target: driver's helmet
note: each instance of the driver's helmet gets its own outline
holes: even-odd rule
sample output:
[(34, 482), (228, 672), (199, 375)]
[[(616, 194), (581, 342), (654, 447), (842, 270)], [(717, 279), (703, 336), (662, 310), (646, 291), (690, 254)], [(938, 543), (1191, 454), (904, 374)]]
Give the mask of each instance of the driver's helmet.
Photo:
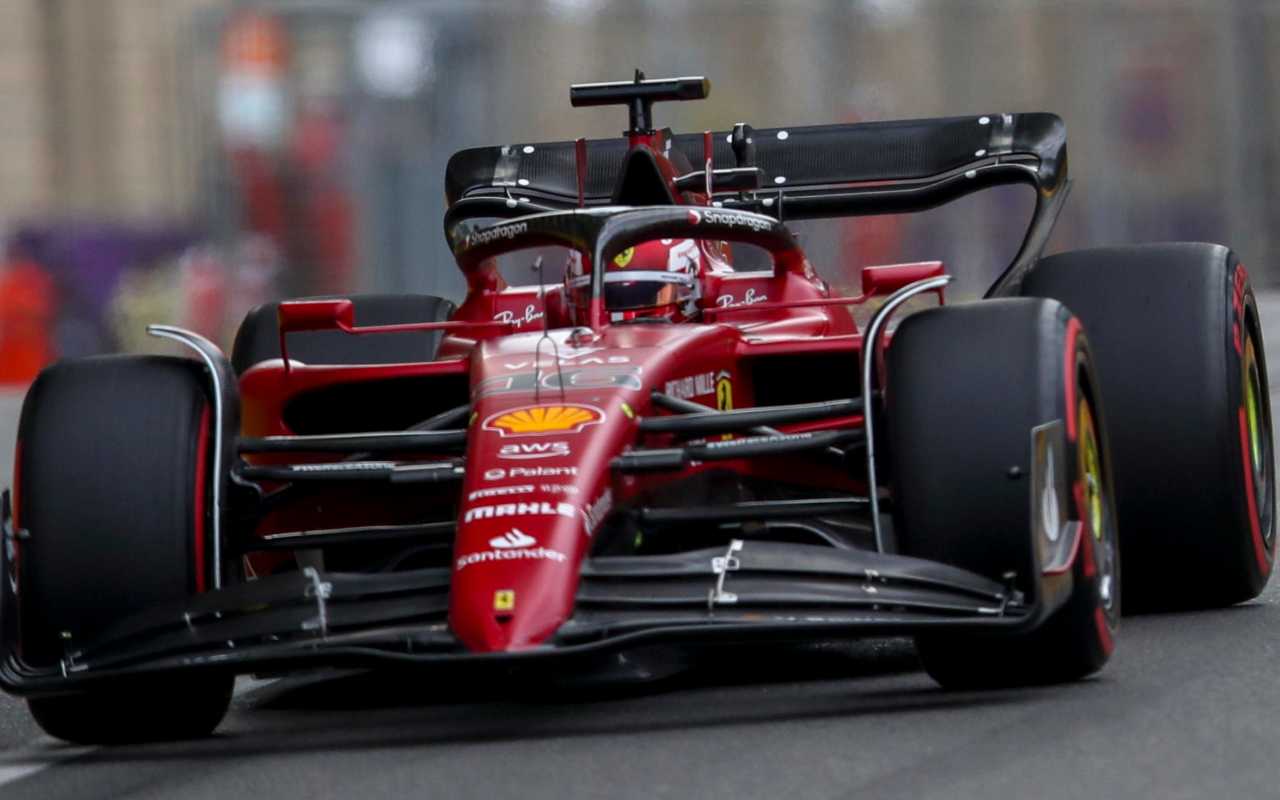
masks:
[[(715, 257), (728, 250), (718, 242), (711, 248), (695, 239), (660, 239), (643, 243), (622, 251), (607, 264), (604, 279), (604, 300), (606, 312), (611, 322), (658, 319), (679, 322), (696, 318), (698, 311), (699, 279), (704, 257), (712, 256), (712, 269), (725, 259)], [(566, 273), (569, 300), (576, 313), (584, 317), (590, 297), (590, 275), (583, 269), (581, 257), (575, 253), (571, 258)]]

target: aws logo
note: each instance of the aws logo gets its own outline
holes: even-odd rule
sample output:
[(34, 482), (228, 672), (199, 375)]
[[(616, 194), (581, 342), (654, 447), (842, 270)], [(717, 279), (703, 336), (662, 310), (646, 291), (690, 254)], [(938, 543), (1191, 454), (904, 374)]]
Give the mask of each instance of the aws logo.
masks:
[(484, 430), (499, 432), (503, 436), (524, 436), (557, 433), (577, 433), (586, 427), (603, 421), (604, 413), (594, 406), (582, 404), (551, 404), (523, 407), (493, 414), (483, 422)]
[(566, 457), (571, 455), (571, 450), (568, 442), (560, 441), (546, 442), (542, 441), (506, 444), (501, 446), (497, 454), (499, 458), (508, 459), (525, 460), (558, 457)]

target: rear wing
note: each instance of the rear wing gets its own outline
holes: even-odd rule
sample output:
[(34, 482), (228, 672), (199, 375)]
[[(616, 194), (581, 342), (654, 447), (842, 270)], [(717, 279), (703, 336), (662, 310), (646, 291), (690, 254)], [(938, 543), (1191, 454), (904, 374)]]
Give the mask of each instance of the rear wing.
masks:
[[(988, 293), (1001, 294), (1011, 290), (1044, 246), (1068, 186), (1065, 124), (1052, 113), (1022, 113), (750, 130), (744, 127), (752, 147), (734, 149), (732, 131), (713, 133), (713, 167), (753, 167), (761, 171), (758, 190), (714, 192), (713, 199), (720, 207), (766, 214), (781, 220), (870, 215), (922, 211), (992, 186), (1021, 183), (1033, 186), (1037, 193), (1036, 210), (1017, 257)], [(536, 212), (572, 208), (578, 205), (578, 172), (575, 142), (565, 141), (464, 149), (451, 156), (446, 169), (447, 231), (459, 220), (471, 217), (514, 217)], [(587, 206), (611, 205), (629, 146), (627, 138), (587, 140), (582, 196)], [(672, 161), (704, 164), (704, 134), (667, 135)]]
[[(754, 166), (762, 172), (760, 190), (749, 192), (716, 192), (716, 198), (738, 208), (744, 203), (757, 206), (746, 210), (765, 211), (777, 207), (764, 201), (783, 202), (789, 219), (886, 212), (854, 200), (849, 189), (881, 190), (871, 193), (904, 209), (927, 207), (952, 197), (935, 197), (942, 186), (958, 180), (960, 184), (1028, 182), (1049, 193), (1055, 190), (1066, 176), (1065, 126), (1060, 118), (1050, 113), (1024, 113), (751, 130), (755, 163), (739, 164), (732, 147), (730, 131), (713, 133), (715, 167)], [(451, 156), (446, 169), (446, 193), (449, 204), (475, 197), (511, 197), (554, 207), (577, 206), (577, 174), (574, 141), (562, 141), (464, 149)], [(585, 199), (588, 205), (609, 205), (629, 146), (626, 138), (586, 141)], [(703, 163), (703, 134), (671, 135), (670, 146), (693, 164)]]

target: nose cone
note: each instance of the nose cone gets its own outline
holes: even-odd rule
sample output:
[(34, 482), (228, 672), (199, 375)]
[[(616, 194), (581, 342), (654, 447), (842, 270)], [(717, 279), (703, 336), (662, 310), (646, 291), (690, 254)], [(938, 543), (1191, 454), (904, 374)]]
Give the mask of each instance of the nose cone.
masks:
[[(548, 638), (571, 613), (585, 536), (578, 506), (561, 500), (540, 500), (474, 505), (464, 514), (476, 511), (490, 515), (482, 519), (473, 517), (459, 541), (468, 543), (455, 551), (450, 617), (452, 630), (469, 650), (485, 652), (527, 649)], [(538, 484), (516, 484), (517, 488), (534, 487)]]
[(455, 545), (449, 619), (454, 634), (473, 652), (512, 651), (531, 648), (546, 640), (572, 615), (582, 560), (588, 552), (594, 521), (600, 521), (611, 505), (608, 460), (630, 433), (630, 419), (617, 408), (622, 400), (602, 397), (600, 402), (513, 403), (480, 401), (468, 441), (468, 466)]
[[(468, 432), (465, 476), (454, 548), (449, 620), (453, 632), (471, 651), (515, 651), (543, 645), (573, 614), (583, 558), (588, 554), (596, 526), (606, 517), (613, 503), (610, 460), (635, 438), (635, 414), (655, 379), (668, 377), (662, 365), (686, 352), (707, 356), (713, 350), (685, 332), (656, 331), (648, 326), (609, 327), (588, 345), (574, 344), (568, 330), (505, 337), (483, 344), (471, 355), (472, 421)], [(727, 353), (732, 342), (726, 338), (720, 346)]]

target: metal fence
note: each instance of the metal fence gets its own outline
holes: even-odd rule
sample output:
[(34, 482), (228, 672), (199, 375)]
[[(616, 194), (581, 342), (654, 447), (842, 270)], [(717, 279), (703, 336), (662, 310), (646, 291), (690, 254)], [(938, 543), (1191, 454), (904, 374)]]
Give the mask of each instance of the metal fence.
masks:
[[(1054, 110), (1067, 120), (1076, 186), (1051, 248), (1165, 239), (1221, 240), (1235, 246), (1260, 282), (1276, 281), (1279, 168), (1275, 151), (1280, 61), (1280, 4), (1257, 2), (1001, 2), (926, 0), (738, 2), (567, 0), (502, 3), (295, 3), (266, 1), (246, 4), (275, 16), (290, 41), (285, 100), (294, 124), (321, 107), (337, 140), (326, 178), (349, 203), (352, 246), (347, 288), (432, 292), (455, 296), (462, 290), (440, 231), (444, 163), (451, 152), (468, 145), (616, 135), (624, 124), (615, 109), (570, 109), (566, 93), (571, 81), (625, 78), (635, 66), (656, 74), (707, 74), (715, 86), (708, 102), (661, 107), (659, 121), (681, 131), (724, 128), (741, 119), (762, 126), (1026, 110)], [(832, 273), (852, 262), (933, 256), (945, 258), (961, 273), (982, 274), (1011, 253), (1008, 231), (1021, 225), (1020, 204), (1005, 196), (942, 215), (804, 230), (815, 260)], [(225, 159), (205, 188), (206, 207), (224, 236), (244, 223), (245, 188)], [(201, 43), (210, 53), (220, 46), (232, 14), (217, 11), (200, 21)], [(304, 243), (318, 235), (316, 218), (300, 214), (289, 220), (291, 238)], [(207, 125), (204, 152), (226, 153), (217, 125)], [(218, 99), (211, 80), (201, 101), (212, 114)], [(316, 270), (303, 256), (289, 259), (292, 270)], [(299, 278), (292, 288), (306, 289), (315, 282)], [(297, 191), (316, 191), (301, 179)]]
[[(739, 120), (761, 127), (1030, 110), (1054, 110), (1067, 121), (1075, 187), (1050, 248), (1171, 239), (1222, 241), (1237, 248), (1258, 284), (1280, 284), (1280, 157), (1280, 2), (889, 0), (475, 0), (183, 0), (159, 5), (147, 0), (13, 0), (24, 47), (7, 50), (0, 71), (32, 97), (1, 136), (4, 152), (31, 170), (13, 169), (4, 195), (8, 246), (0, 273), (0, 384), (22, 384), (50, 357), (153, 346), (142, 326), (157, 319), (186, 325), (227, 343), (249, 305), (279, 296), (358, 291), (417, 291), (458, 297), (463, 286), (442, 237), (443, 173), (448, 155), (465, 146), (618, 135), (626, 121), (616, 108), (571, 109), (566, 95), (571, 82), (624, 78), (637, 66), (654, 75), (706, 74), (715, 87), (708, 101), (659, 106), (657, 120), (679, 131), (722, 130)], [(1031, 203), (1010, 188), (916, 216), (805, 223), (795, 227), (820, 272), (846, 285), (862, 264), (940, 258), (962, 280), (956, 297), (974, 293), (1011, 257)], [(46, 185), (20, 175), (52, 173)]]

